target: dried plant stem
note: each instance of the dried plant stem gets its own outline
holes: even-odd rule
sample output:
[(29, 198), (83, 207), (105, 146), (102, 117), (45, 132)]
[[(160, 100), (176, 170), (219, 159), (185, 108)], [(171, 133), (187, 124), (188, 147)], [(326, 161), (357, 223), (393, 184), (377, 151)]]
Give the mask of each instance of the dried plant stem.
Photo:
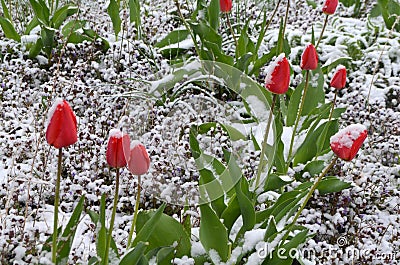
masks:
[(296, 119), (295, 124), (292, 135), (290, 144), (289, 151), (287, 159), (287, 169), (289, 166), (293, 150), (294, 139), (296, 134), (297, 129), (301, 115), (303, 109), (307, 91), (309, 80), (309, 70), (307, 70), (306, 73), (306, 78), (305, 85), (303, 93), (301, 100), (299, 111), (298, 111)]
[(57, 239), (58, 219), (58, 209), (59, 203), (60, 187), (61, 177), (62, 157), (62, 148), (59, 148), (58, 160), (58, 164), (57, 175), (55, 191), (54, 206), (54, 216), (52, 246), (52, 262), (57, 265)]
[(106, 243), (105, 255), (104, 262), (105, 265), (108, 265), (109, 259), (109, 250), (112, 239), (112, 233), (114, 225), (115, 220), (116, 210), (118, 202), (119, 187), (120, 173), (119, 169), (117, 168), (116, 174), (115, 191), (113, 204), (113, 208), (111, 217), (110, 224), (108, 232), (108, 237)]
[(132, 223), (130, 231), (128, 238), (127, 248), (128, 250), (131, 246), (131, 243), (134, 229), (135, 229), (136, 222), (137, 220), (137, 216), (139, 208), (140, 199), (141, 185), (140, 186), (141, 179), (141, 175), (138, 175), (138, 184), (137, 189), (138, 187), (137, 193), (135, 205), (135, 209)]
[(274, 109), (276, 103), (277, 95), (273, 93), (273, 97), (271, 106), (269, 116), (267, 123), (267, 125), (264, 136), (264, 140), (263, 140), (261, 152), (260, 157), (260, 161), (258, 166), (256, 179), (255, 182), (255, 190), (257, 189), (260, 181), (262, 170), (263, 172), (264, 167), (265, 153), (267, 145), (268, 137), (271, 125), (273, 113), (273, 109)]

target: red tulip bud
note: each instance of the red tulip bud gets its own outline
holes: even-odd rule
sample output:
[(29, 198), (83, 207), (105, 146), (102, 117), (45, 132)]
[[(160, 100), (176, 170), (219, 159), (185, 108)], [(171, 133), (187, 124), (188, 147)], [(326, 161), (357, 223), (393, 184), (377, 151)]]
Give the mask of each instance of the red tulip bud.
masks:
[(311, 44), (308, 44), (301, 57), (301, 63), (300, 65), (301, 69), (306, 70), (314, 70), (317, 68), (318, 64), (318, 56), (315, 48), (313, 44), (309, 43)]
[(130, 140), (129, 135), (123, 133), (119, 130), (115, 129), (112, 129), (109, 134), (109, 138), (107, 147), (106, 156), (107, 163), (112, 167), (117, 168), (123, 167), (127, 165), (127, 160), (129, 159), (130, 145)]
[(229, 13), (231, 11), (232, 7), (232, 0), (220, 0), (220, 11), (224, 13)]
[(339, 66), (333, 76), (330, 83), (330, 86), (335, 88), (337, 89), (341, 89), (345, 87), (346, 83), (346, 68), (343, 66)]
[(46, 134), (46, 141), (51, 145), (58, 149), (64, 147), (74, 144), (77, 140), (77, 123), (75, 115), (72, 110), (69, 104), (65, 100), (61, 99), (56, 99), (53, 105), (50, 109), (48, 113), (48, 118)]
[(349, 161), (353, 159), (362, 145), (367, 136), (367, 130), (365, 126), (359, 124), (355, 124), (347, 127), (341, 130), (330, 138), (330, 145), (333, 152), (340, 158), (344, 160)]
[(147, 152), (145, 148), (141, 143), (137, 141), (133, 141), (131, 144), (129, 161), (128, 164), (128, 168), (131, 173), (135, 175), (140, 175), (145, 174), (148, 170), (150, 166), (150, 160)]
[(323, 12), (328, 15), (331, 15), (335, 13), (338, 3), (338, 0), (326, 0), (326, 1), (322, 9)]
[(271, 92), (277, 94), (285, 94), (288, 89), (290, 81), (290, 68), (289, 63), (284, 54), (282, 52), (276, 59), (267, 69), (267, 73), (265, 81), (265, 87)]

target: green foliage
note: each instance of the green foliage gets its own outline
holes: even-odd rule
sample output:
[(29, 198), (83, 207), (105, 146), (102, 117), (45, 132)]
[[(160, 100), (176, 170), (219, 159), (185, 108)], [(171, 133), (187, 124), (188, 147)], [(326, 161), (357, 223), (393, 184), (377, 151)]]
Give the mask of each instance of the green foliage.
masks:
[(361, 0), (338, 0), (347, 8), (349, 8), (353, 6), (353, 17), (360, 17), (361, 13), (361, 8), (362, 4)]
[(28, 26), (26, 30), (29, 33), (35, 26), (39, 25), (41, 28), (40, 36), (41, 36), (31, 48), (28, 55), (32, 58), (37, 56), (41, 50), (46, 54), (49, 59), (51, 59), (52, 51), (55, 46), (56, 42), (54, 39), (55, 31), (60, 28), (67, 18), (77, 13), (78, 11), (78, 7), (72, 4), (67, 4), (55, 11), (53, 15), (51, 13), (46, 3), (42, 0), (29, 0), (35, 16), (31, 22)]
[[(398, 19), (400, 15), (400, 5), (398, 1), (394, 0), (378, 0), (370, 12), (371, 17), (376, 17), (380, 15), (383, 17), (386, 26), (390, 31), (393, 27), (397, 32), (400, 32), (400, 23)], [(397, 19), (397, 24), (396, 22)]]
[(208, 10), (208, 21), (210, 26), (216, 31), (218, 31), (220, 24), (219, 18), (220, 14), (220, 11), (219, 0), (211, 0)]
[[(247, 19), (246, 24), (241, 28), (235, 30), (240, 34), (235, 49), (235, 56), (231, 56), (225, 53), (222, 48), (223, 47), (222, 38), (220, 33), (221, 19), (230, 19), (229, 15), (221, 15), (218, 0), (211, 0), (208, 6), (204, 0), (198, 0), (197, 5), (190, 19), (182, 21), (185, 26), (188, 25), (185, 30), (174, 30), (157, 44), (164, 56), (173, 60), (189, 51), (187, 48), (179, 48), (175, 47), (166, 49), (164, 47), (170, 44), (178, 44), (188, 38), (189, 34), (200, 40), (199, 50), (197, 49), (198, 55), (201, 60), (209, 60), (226, 64), (234, 67), (242, 71), (247, 74), (258, 74), (260, 69), (279, 51), (281, 45), (286, 54), (290, 54), (290, 47), (286, 39), (280, 38), (277, 44), (279, 48), (273, 47), (270, 52), (259, 57), (259, 51), (262, 42), (267, 30), (268, 25), (267, 12), (265, 11), (259, 36), (255, 42), (248, 35), (251, 18)], [(199, 19), (198, 13), (205, 13), (205, 17)], [(184, 35), (180, 36), (184, 31)], [(233, 36), (229, 36), (233, 40)], [(195, 42), (194, 46), (198, 45)]]
[[(96, 238), (96, 250), (97, 256), (92, 258), (92, 264), (103, 264), (106, 246), (107, 236), (108, 238), (108, 233), (112, 233), (112, 231), (109, 231), (106, 226), (106, 211), (105, 213), (106, 205), (106, 197), (104, 193), (100, 200), (100, 209), (99, 213), (92, 211), (88, 211), (88, 214), (95, 225), (98, 232)], [(115, 242), (111, 236), (111, 251), (113, 251), (115, 256), (119, 257), (118, 249)]]
[(121, 260), (119, 264), (120, 265), (136, 265), (141, 264), (141, 261), (146, 259), (144, 255), (144, 253), (147, 248), (147, 245), (149, 244), (142, 242), (138, 242), (135, 248), (134, 248), (127, 252), (127, 253)]
[[(83, 209), (85, 197), (83, 195), (75, 207), (73, 212), (68, 222), (63, 231), (61, 226), (57, 230), (59, 236), (57, 246), (58, 253), (57, 258), (57, 264), (67, 264), (72, 245), (78, 225), (80, 221), (80, 217)], [(50, 252), (51, 248), (52, 234), (51, 234), (46, 241), (42, 250)]]
[(135, 246), (141, 241), (146, 242), (148, 241), (154, 231), (156, 227), (155, 225), (158, 223), (162, 216), (162, 214), (165, 208), (166, 204), (165, 203), (160, 206), (160, 207), (151, 217), (143, 226), (138, 232), (134, 240), (133, 241), (132, 245)]
[[(32, 19), (26, 26), (23, 34), (29, 34), (37, 26), (41, 27), (40, 36), (35, 43), (28, 43), (27, 47), (29, 50), (29, 57), (33, 58), (40, 54), (43, 51), (50, 60), (51, 58), (53, 49), (56, 48), (55, 32), (65, 25), (61, 30), (68, 43), (80, 43), (84, 41), (94, 41), (99, 38), (102, 40), (104, 51), (110, 47), (107, 41), (99, 36), (94, 30), (86, 27), (86, 21), (82, 20), (72, 20), (64, 25), (65, 21), (70, 17), (78, 13), (80, 8), (73, 4), (66, 4), (57, 9), (52, 13), (51, 9), (44, 0), (29, 0), (30, 5), (34, 15)], [(2, 6), (5, 17), (0, 17), (0, 25), (6, 37), (7, 38), (12, 39), (18, 42), (21, 42), (21, 35), (16, 30), (14, 26), (8, 9), (4, 1), (4, 0), (1, 1)]]
[[(224, 42), (220, 33), (221, 17), (218, 0), (211, 0), (208, 6), (205, 0), (199, 0), (192, 16), (183, 22), (186, 28), (171, 32), (155, 45), (166, 56), (179, 58), (193, 47), (179, 47), (182, 42), (195, 39), (199, 60), (189, 60), (185, 63), (175, 65), (173, 71), (160, 80), (151, 82), (150, 94), (159, 99), (157, 103), (163, 104), (162, 99), (168, 98), (175, 99), (186, 91), (188, 84), (207, 83), (201, 92), (210, 93), (215, 86), (227, 88), (241, 98), (247, 117), (239, 121), (251, 128), (260, 127), (260, 121), (265, 121), (268, 111), (272, 111), (272, 144), (265, 144), (265, 162), (260, 187), (255, 187), (254, 179), (246, 179), (236, 154), (230, 150), (223, 150), (223, 157), (215, 157), (201, 149), (198, 136), (220, 126), (230, 140), (253, 144), (255, 150), (259, 150), (262, 143), (258, 142), (252, 131), (244, 133), (235, 128), (235, 124), (222, 124), (213, 122), (191, 125), (189, 139), (191, 151), (199, 173), (200, 219), (199, 239), (207, 253), (195, 258), (197, 264), (212, 262), (216, 252), (224, 263), (229, 260), (234, 249), (243, 247), (246, 233), (257, 228), (264, 232), (263, 240), (288, 251), (299, 246), (312, 236), (306, 228), (296, 225), (296, 221), (315, 188), (322, 194), (339, 192), (352, 185), (332, 176), (324, 178), (326, 161), (318, 160), (330, 151), (329, 138), (338, 131), (339, 124), (338, 120), (344, 109), (335, 109), (330, 118), (331, 103), (325, 100), (325, 76), (339, 64), (350, 63), (352, 58), (358, 58), (363, 51), (356, 42), (351, 42), (348, 47), (349, 57), (339, 58), (329, 64), (310, 72), (310, 80), (303, 107), (300, 111), (302, 96), (305, 90), (305, 81), (300, 82), (298, 86), (290, 89), (285, 95), (277, 96), (276, 109), (270, 110), (273, 96), (249, 75), (258, 75), (261, 69), (280, 53), (291, 54), (291, 47), (284, 33), (283, 19), (281, 19), (277, 43), (263, 54), (258, 53), (266, 33), (269, 22), (265, 11), (258, 39), (252, 36), (250, 19), (235, 29), (240, 36), (234, 50), (226, 51)], [(142, 211), (138, 214), (136, 236), (132, 244), (120, 259), (118, 248), (112, 238), (111, 245), (112, 254), (120, 260), (120, 264), (149, 264), (150, 259), (160, 264), (170, 264), (174, 257), (191, 256), (192, 229), (190, 215), (180, 223), (174, 218), (163, 213), (166, 203), (157, 210)], [(71, 43), (96, 40), (101, 36), (86, 26), (87, 21), (74, 18), (64, 23), (67, 18), (79, 12), (75, 5), (66, 5), (56, 10), (53, 16), (43, 0), (30, 0), (35, 16), (27, 29), (28, 33), (36, 24), (41, 26), (41, 36), (30, 50), (30, 56), (34, 57), (43, 51), (50, 57), (55, 44), (54, 39), (55, 30), (61, 28), (62, 35)], [(106, 229), (106, 196), (102, 195), (99, 213), (87, 211), (96, 227), (96, 256), (90, 259), (89, 264), (105, 264), (106, 241), (111, 232)], [(65, 229), (59, 242), (60, 260), (67, 259), (83, 205), (82, 197)], [(107, 10), (112, 21), (115, 37), (121, 32), (120, 1), (111, 0)], [(294, 129), (298, 113), (300, 117), (300, 125), (294, 135), (299, 142), (289, 158), (285, 153), (287, 142), (282, 139), (283, 133)], [(140, 38), (140, 1), (129, 0), (130, 21), (134, 22)], [(18, 39), (18, 33), (14, 32), (11, 19), (5, 11), (5, 17), (0, 19), (1, 26), (8, 37)], [(273, 253), (264, 260), (263, 264), (292, 264), (293, 258), (283, 260)], [(237, 264), (257, 250), (253, 249), (243, 250), (237, 257)], [(303, 164), (304, 168), (293, 176), (288, 173), (288, 169)], [(232, 228), (239, 219), (243, 223), (238, 230)], [(322, 181), (312, 184), (306, 175)], [(293, 181), (303, 182), (296, 187), (290, 186)], [(314, 1), (308, 1), (309, 5), (315, 5)], [(271, 198), (271, 194), (277, 194), (276, 198)], [(313, 35), (310, 40), (316, 41)], [(381, 0), (377, 5), (383, 5)], [(373, 12), (378, 13), (376, 7)]]
[(230, 243), (229, 243), (227, 230), (220, 220), (217, 215), (207, 204), (202, 204), (204, 205), (200, 205), (201, 218), (200, 225), (200, 241), (208, 253), (211, 250), (215, 250), (218, 254), (222, 261), (227, 261), (229, 254)]
[(134, 21), (137, 31), (137, 35), (140, 40), (141, 38), (141, 24), (140, 5), (140, 1), (138, 0), (129, 0), (129, 4), (130, 22), (133, 23)]
[[(150, 235), (146, 241), (149, 243), (147, 247), (147, 251), (163, 247), (167, 247), (160, 253), (161, 249), (158, 252), (157, 257), (163, 260), (166, 260), (168, 255), (166, 253), (174, 252), (176, 257), (181, 257), (185, 255), (190, 255), (191, 246), (190, 239), (188, 234), (180, 223), (173, 218), (165, 214), (161, 214), (159, 218), (155, 223), (152, 231)], [(137, 223), (137, 229), (140, 233), (141, 230), (150, 219), (155, 215), (155, 211), (145, 211), (139, 213)], [(175, 241), (179, 244), (175, 247), (172, 247)], [(169, 262), (172, 260), (170, 258)]]
[(10, 20), (8, 18), (0, 17), (0, 24), (4, 33), (6, 37), (7, 38), (12, 39), (18, 42), (22, 41), (21, 40), (21, 36), (18, 34)]
[(320, 194), (323, 195), (328, 193), (339, 192), (350, 187), (351, 185), (351, 183), (345, 182), (334, 176), (328, 176), (320, 182), (317, 188), (318, 189)]
[(12, 22), (12, 18), (9, 11), (7, 6), (5, 2), (5, 0), (1, 0), (1, 4), (4, 16), (4, 18), (8, 19), (11, 23)]
[(107, 12), (109, 15), (111, 19), (113, 26), (115, 36), (116, 40), (118, 37), (118, 33), (119, 33), (121, 29), (121, 25), (122, 21), (119, 14), (119, 8), (120, 8), (116, 1), (117, 0), (110, 0), (110, 2), (107, 8)]

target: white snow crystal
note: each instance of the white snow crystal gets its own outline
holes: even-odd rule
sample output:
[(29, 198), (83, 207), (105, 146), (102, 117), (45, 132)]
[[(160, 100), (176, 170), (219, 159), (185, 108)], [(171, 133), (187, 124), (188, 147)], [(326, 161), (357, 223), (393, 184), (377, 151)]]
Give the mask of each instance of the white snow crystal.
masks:
[(137, 140), (132, 140), (131, 143), (130, 148), (132, 149), (141, 144), (141, 142)]
[(265, 85), (271, 84), (272, 80), (272, 74), (274, 70), (280, 62), (284, 59), (285, 55), (284, 53), (281, 53), (268, 67), (266, 70)]
[(109, 138), (113, 137), (118, 138), (122, 138), (124, 134), (118, 129), (111, 129), (109, 133)]
[(330, 138), (330, 143), (337, 143), (340, 145), (338, 146), (343, 146), (349, 148), (350, 148), (355, 140), (359, 137), (361, 133), (367, 130), (365, 126), (360, 124), (353, 124), (341, 130)]
[(63, 100), (62, 98), (59, 98), (55, 99), (55, 100), (53, 104), (49, 110), (47, 115), (47, 119), (45, 125), (46, 128), (49, 125), (50, 121), (54, 114), (56, 110), (59, 105), (63, 105), (64, 103), (63, 104)]

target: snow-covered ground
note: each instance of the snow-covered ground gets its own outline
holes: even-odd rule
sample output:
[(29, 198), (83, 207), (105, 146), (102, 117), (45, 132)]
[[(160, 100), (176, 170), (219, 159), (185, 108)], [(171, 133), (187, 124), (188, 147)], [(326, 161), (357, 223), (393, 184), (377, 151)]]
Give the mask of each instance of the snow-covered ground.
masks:
[[(54, 63), (48, 68), (43, 57), (29, 60), (24, 46), (1, 36), (0, 45), (3, 56), (0, 68), (0, 264), (33, 264), (49, 262), (40, 250), (52, 229), (54, 185), (57, 168), (57, 151), (46, 143), (44, 136), (48, 108), (55, 98), (62, 97), (69, 102), (78, 119), (78, 143), (64, 150), (61, 190), (61, 220), (67, 220), (79, 198), (84, 194), (87, 198), (86, 209), (98, 211), (100, 195), (106, 193), (110, 213), (114, 184), (114, 172), (106, 165), (105, 152), (109, 129), (124, 128), (132, 138), (139, 140), (147, 147), (151, 160), (151, 167), (142, 184), (144, 192), (141, 207), (147, 209), (158, 207), (162, 201), (169, 202), (168, 212), (178, 218), (185, 202), (196, 203), (198, 198), (198, 174), (189, 144), (189, 132), (191, 125), (215, 121), (232, 124), (244, 110), (242, 102), (216, 100), (211, 94), (188, 91), (162, 105), (157, 102), (159, 98), (148, 93), (151, 87), (149, 83), (164, 77), (173, 70), (167, 61), (153, 45), (178, 26), (174, 1), (145, 1), (142, 6), (143, 41), (134, 40), (135, 30), (132, 24), (116, 42), (106, 10), (107, 2), (86, 0), (81, 3), (81, 18), (87, 19), (91, 27), (110, 42), (111, 48), (104, 54), (96, 43), (70, 44), (63, 46), (63, 41), (59, 40), (61, 53), (55, 54)], [(322, 66), (341, 57), (348, 57), (348, 85), (338, 93), (337, 106), (347, 108), (340, 121), (341, 127), (356, 123), (364, 124), (368, 129), (368, 139), (355, 159), (350, 162), (338, 162), (332, 173), (352, 183), (352, 187), (339, 193), (314, 197), (298, 220), (316, 234), (304, 245), (303, 249), (313, 249), (316, 254), (311, 259), (317, 264), (397, 264), (400, 257), (400, 33), (387, 30), (381, 18), (368, 20), (366, 15), (356, 19), (350, 17), (351, 12), (340, 5), (337, 14), (330, 21), (318, 50)], [(322, 28), (323, 14), (303, 2), (293, 3), (288, 23), (287, 35), (292, 48), (289, 58), (294, 70), (293, 87), (301, 80), (299, 57), (305, 44), (310, 42), (312, 24), (317, 37)], [(118, 249), (125, 249), (135, 202), (136, 178), (123, 168), (114, 234)], [(224, 146), (238, 151), (246, 177), (254, 177), (259, 152), (252, 150), (251, 141), (230, 142), (220, 127), (199, 140), (207, 152), (221, 157)], [(80, 223), (71, 257), (73, 264), (85, 264), (95, 252), (94, 236), (97, 231), (86, 214)], [(278, 38), (278, 23), (274, 23), (261, 46), (261, 54), (269, 49)], [(261, 12), (257, 5), (246, 1), (247, 7), (245, 17), (255, 17)], [(346, 247), (363, 253), (357, 258), (346, 254)], [(335, 92), (326, 84), (326, 99), (332, 101)], [(181, 1), (184, 16), (188, 14), (191, 2)], [(204, 251), (195, 241), (191, 253)], [(193, 223), (198, 224), (197, 210), (193, 206)], [(262, 83), (267, 66), (256, 79)], [(223, 48), (230, 51), (232, 43), (226, 43)], [(284, 17), (283, 5), (277, 16)], [(383, 255), (393, 254), (393, 258), (382, 259)], [(330, 249), (336, 257), (325, 254)], [(251, 34), (255, 39), (258, 34), (255, 30)], [(254, 239), (250, 233), (247, 240)], [(317, 1), (320, 8), (323, 1)], [(229, 37), (224, 33), (224, 41)]]

